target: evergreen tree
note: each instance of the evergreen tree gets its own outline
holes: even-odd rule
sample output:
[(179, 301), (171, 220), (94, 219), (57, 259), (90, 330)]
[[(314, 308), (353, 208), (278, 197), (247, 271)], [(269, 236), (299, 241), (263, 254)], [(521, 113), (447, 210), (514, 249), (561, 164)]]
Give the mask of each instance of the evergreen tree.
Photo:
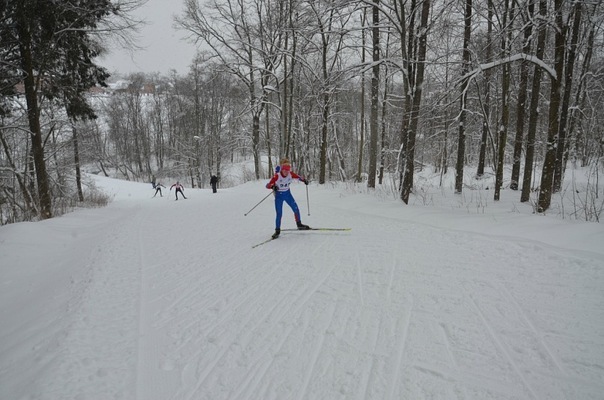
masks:
[(19, 1), (4, 1), (0, 7), (0, 32), (1, 46), (0, 53), (4, 61), (0, 66), (3, 95), (9, 94), (13, 83), (22, 82), (24, 87), (39, 201), (41, 218), (52, 218), (52, 197), (45, 163), (43, 134), (40, 121), (41, 102), (45, 99), (63, 101), (69, 116), (74, 119), (94, 117), (94, 113), (83, 95), (89, 88), (97, 84), (104, 85), (109, 73), (92, 61), (100, 54), (102, 48), (95, 40), (93, 33), (103, 20), (120, 11), (110, 0), (74, 0), (70, 1), (36, 0), (21, 0)]

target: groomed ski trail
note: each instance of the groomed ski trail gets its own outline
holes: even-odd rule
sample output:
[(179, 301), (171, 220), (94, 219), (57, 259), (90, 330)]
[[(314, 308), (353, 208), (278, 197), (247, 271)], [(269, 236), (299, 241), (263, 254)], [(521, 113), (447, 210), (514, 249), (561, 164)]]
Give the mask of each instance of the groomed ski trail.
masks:
[[(488, 260), (526, 253), (525, 244), (471, 233), (455, 233), (418, 224), (327, 207), (314, 206), (315, 214), (304, 221), (310, 224), (354, 226), (354, 234), (289, 235), (251, 252), (244, 244), (273, 224), (274, 212), (271, 206), (260, 208), (244, 219), (211, 211), (211, 198), (199, 205), (199, 237), (185, 239), (182, 248), (195, 248), (195, 240), (205, 243), (213, 251), (188, 251), (188, 260), (179, 260), (180, 277), (172, 281), (174, 297), (154, 299), (159, 314), (166, 316), (153, 327), (159, 334), (151, 343), (163, 343), (157, 370), (144, 381), (162, 383), (162, 377), (173, 376), (164, 394), (158, 395), (157, 387), (144, 392), (140, 398), (199, 399), (313, 399), (320, 398), (373, 399), (426, 398), (449, 399), (534, 399), (545, 395), (548, 399), (595, 398), (604, 386), (598, 382), (599, 370), (585, 367), (579, 359), (592, 357), (584, 352), (564, 370), (560, 369), (561, 355), (548, 350), (566, 334), (552, 329), (538, 310), (558, 302), (552, 297), (545, 305), (522, 298), (528, 293), (539, 297), (565, 281), (550, 277), (561, 275), (569, 264), (584, 263), (587, 269), (591, 263), (568, 253), (550, 255), (550, 248), (529, 244), (530, 253), (501, 271)], [(221, 201), (239, 205), (237, 189), (222, 194)], [(548, 269), (534, 268), (543, 257), (551, 259)], [(293, 217), (285, 207), (283, 225), (293, 225)], [(237, 233), (211, 227), (238, 225)], [(393, 241), (375, 241), (370, 238), (385, 236)], [(596, 374), (585, 380), (585, 368)], [(171, 281), (161, 274), (155, 282)], [(518, 290), (519, 277), (526, 290)], [(572, 312), (562, 318), (574, 318)]]
[[(62, 345), (67, 356), (48, 365), (32, 399), (41, 400), (61, 398), (133, 398), (137, 400), (428, 399), (458, 400), (599, 399), (604, 391), (604, 339), (600, 333), (604, 322), (604, 255), (554, 247), (534, 241), (450, 229), (414, 221), (413, 207), (391, 206), (371, 197), (342, 197), (336, 190), (311, 186), (313, 215), (303, 221), (312, 226), (350, 226), (353, 232), (283, 236), (266, 247), (249, 248), (274, 227), (274, 207), (268, 201), (243, 218), (241, 214), (265, 193), (258, 182), (212, 194), (210, 190), (187, 189), (187, 202), (148, 199), (149, 188), (132, 191), (130, 198), (100, 211), (121, 214), (102, 227), (112, 234), (99, 241), (90, 260), (92, 275), (76, 285), (88, 294), (80, 296), (75, 323)], [(290, 210), (284, 206), (283, 228), (295, 227)], [(86, 351), (98, 353), (98, 357), (88, 358)]]

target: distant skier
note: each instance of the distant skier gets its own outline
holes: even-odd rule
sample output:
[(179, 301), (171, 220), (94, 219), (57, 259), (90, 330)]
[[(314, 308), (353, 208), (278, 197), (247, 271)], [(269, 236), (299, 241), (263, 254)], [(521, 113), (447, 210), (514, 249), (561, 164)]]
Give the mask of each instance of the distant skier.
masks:
[(210, 181), (211, 186), (213, 191), (213, 193), (217, 193), (217, 185), (219, 180), (217, 176), (213, 175), (212, 174)]
[(289, 187), (294, 178), (308, 185), (308, 180), (291, 171), (291, 166), (289, 163), (285, 163), (279, 166), (279, 170), (267, 184), (265, 188), (274, 190), (275, 199), (276, 223), (275, 233), (271, 236), (276, 239), (280, 234), (280, 230), (282, 215), (283, 202), (285, 201), (291, 208), (294, 213), (296, 224), (299, 230), (307, 230), (311, 228), (306, 225), (302, 224), (298, 206), (290, 191)]
[(159, 182), (157, 182), (154, 187), (155, 189), (155, 193), (153, 197), (157, 197), (156, 196), (159, 192), (160, 196), (160, 197), (164, 197), (163, 196), (161, 188), (167, 188), (164, 186)]
[(170, 191), (173, 189), (171, 188), (175, 188), (176, 201), (177, 199), (178, 201), (178, 193), (180, 193), (184, 199), (187, 199), (184, 194), (184, 186), (179, 183), (179, 181), (178, 181), (170, 187)]

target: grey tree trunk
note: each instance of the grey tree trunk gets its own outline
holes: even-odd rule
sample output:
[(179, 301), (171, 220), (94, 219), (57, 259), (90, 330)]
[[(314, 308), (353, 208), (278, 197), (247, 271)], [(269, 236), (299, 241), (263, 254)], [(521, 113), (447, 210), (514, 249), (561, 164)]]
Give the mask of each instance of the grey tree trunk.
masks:
[(575, 62), (576, 53), (581, 22), (582, 8), (582, 1), (576, 1), (573, 12), (574, 16), (571, 37), (571, 41), (568, 48), (564, 71), (564, 90), (560, 112), (560, 123), (559, 128), (555, 169), (554, 174), (553, 191), (558, 192), (561, 190), (568, 150), (567, 137), (567, 124), (569, 116), (569, 110)]
[[(516, 127), (516, 132), (514, 142), (513, 162), (510, 186), (510, 190), (518, 190), (521, 165), (522, 151), (524, 139), (524, 131), (526, 112), (526, 103), (528, 96), (528, 73), (529, 67), (527, 61), (523, 60), (520, 66), (520, 85), (518, 91)], [(533, 24), (527, 23), (524, 29), (524, 36), (523, 53), (530, 54), (531, 44), (532, 40)], [(534, 16), (535, 0), (530, 0), (528, 6), (527, 12), (529, 20), (533, 20)]]
[[(476, 176), (481, 178), (484, 174), (486, 159), (487, 144), (490, 128), (490, 116), (491, 90), (490, 86), (491, 76), (491, 69), (487, 69), (485, 72), (485, 91), (482, 122), (482, 130), (479, 153), (479, 158)], [(487, 29), (486, 62), (488, 63), (492, 61), (492, 41), (493, 19), (493, 7), (492, 0), (488, 0), (488, 13)]]
[[(365, 138), (365, 74), (363, 70), (361, 74), (361, 82), (360, 105), (360, 129), (359, 148), (356, 181), (361, 183), (362, 179)], [(364, 28), (366, 20), (366, 9), (363, 7), (362, 22), (362, 29), (361, 64), (364, 64), (366, 60), (366, 32)]]
[[(498, 145), (494, 199), (496, 201), (500, 200), (501, 187), (503, 186), (503, 173), (505, 157), (505, 151), (507, 143), (508, 126), (510, 115), (510, 64), (506, 62), (503, 66), (502, 79), (502, 86), (501, 103), (502, 113), (498, 131)], [(511, 34), (511, 27), (507, 26), (508, 21), (513, 21), (514, 5), (510, 7), (509, 0), (505, 0), (503, 23), (504, 31), (502, 35), (502, 44), (501, 48), (503, 57), (509, 56), (510, 52)]]
[(82, 188), (81, 177), (81, 171), (79, 149), (78, 132), (75, 125), (75, 121), (72, 121), (73, 142), (74, 156), (74, 160), (76, 183), (79, 202), (84, 202), (84, 197)]
[(541, 181), (537, 209), (538, 212), (544, 212), (549, 209), (551, 202), (557, 150), (556, 149), (560, 121), (559, 118), (562, 85), (561, 85), (564, 67), (565, 39), (562, 11), (563, 0), (554, 0), (554, 12), (555, 18), (554, 25), (555, 35), (554, 58), (554, 65), (556, 73), (556, 77), (552, 79), (550, 94), (550, 105), (548, 123), (548, 132), (546, 144), (546, 152), (542, 170)]
[(20, 41), (18, 45), (20, 51), (21, 63), (27, 108), (27, 116), (29, 125), (35, 171), (40, 209), (40, 218), (45, 219), (52, 217), (52, 199), (46, 166), (43, 141), (40, 122), (40, 111), (38, 102), (36, 89), (35, 74), (33, 66), (33, 55), (31, 50), (32, 42), (31, 31), (30, 33), (26, 14), (17, 13), (18, 17), (17, 23), (18, 27)]
[(376, 184), (377, 166), (378, 146), (378, 128), (379, 88), (380, 80), (379, 71), (380, 50), (379, 25), (379, 0), (373, 0), (372, 17), (372, 58), (373, 64), (372, 68), (371, 91), (370, 129), (369, 167), (368, 168), (368, 179), (367, 186), (374, 189)]
[[(469, 79), (464, 79), (461, 88), (460, 104), (459, 123), (458, 146), (456, 168), (455, 193), (461, 193), (463, 188), (463, 176), (465, 153), (466, 129), (465, 125), (466, 121), (466, 109), (467, 91), (469, 83)], [(465, 6), (464, 25), (464, 42), (463, 47), (462, 76), (465, 76), (470, 71), (471, 56), (470, 49), (472, 14), (472, 0), (466, 0)]]
[(428, 24), (431, 0), (424, 0), (422, 6), (420, 27), (419, 31), (421, 32), (419, 38), (417, 58), (417, 70), (415, 84), (413, 91), (413, 103), (410, 116), (409, 134), (407, 144), (406, 166), (402, 186), (401, 198), (405, 204), (408, 204), (410, 194), (413, 188), (415, 145), (418, 123), (419, 125), (419, 114), (422, 95), (422, 87), (424, 79), (425, 63), (427, 48), (427, 42)]
[[(542, 76), (543, 72), (541, 67), (536, 65), (534, 69), (531, 94), (530, 111), (526, 144), (526, 149), (521, 197), (520, 202), (529, 202), (532, 183), (532, 179), (534, 159), (536, 134), (539, 116), (540, 93)], [(547, 0), (539, 0), (539, 19), (536, 54), (537, 59), (543, 59), (545, 52), (547, 33), (546, 17), (547, 13)]]

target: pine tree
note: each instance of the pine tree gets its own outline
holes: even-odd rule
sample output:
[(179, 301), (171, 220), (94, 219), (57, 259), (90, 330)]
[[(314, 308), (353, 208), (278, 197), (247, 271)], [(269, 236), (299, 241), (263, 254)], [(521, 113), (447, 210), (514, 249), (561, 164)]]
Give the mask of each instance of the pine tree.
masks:
[(62, 101), (70, 118), (94, 118), (94, 113), (83, 95), (89, 88), (97, 84), (104, 85), (108, 75), (106, 71), (93, 62), (94, 58), (100, 54), (102, 48), (96, 41), (92, 33), (103, 20), (120, 11), (110, 0), (76, 0), (67, 2), (47, 0), (23, 0), (18, 1), (2, 2), (0, 9), (0, 36), (2, 44), (0, 51), (5, 62), (0, 65), (0, 76), (2, 76), (3, 95), (9, 94), (11, 87), (9, 83), (23, 82), (27, 107), (27, 112), (40, 206), (40, 218), (52, 218), (52, 196), (45, 162), (43, 134), (40, 119), (41, 99)]

